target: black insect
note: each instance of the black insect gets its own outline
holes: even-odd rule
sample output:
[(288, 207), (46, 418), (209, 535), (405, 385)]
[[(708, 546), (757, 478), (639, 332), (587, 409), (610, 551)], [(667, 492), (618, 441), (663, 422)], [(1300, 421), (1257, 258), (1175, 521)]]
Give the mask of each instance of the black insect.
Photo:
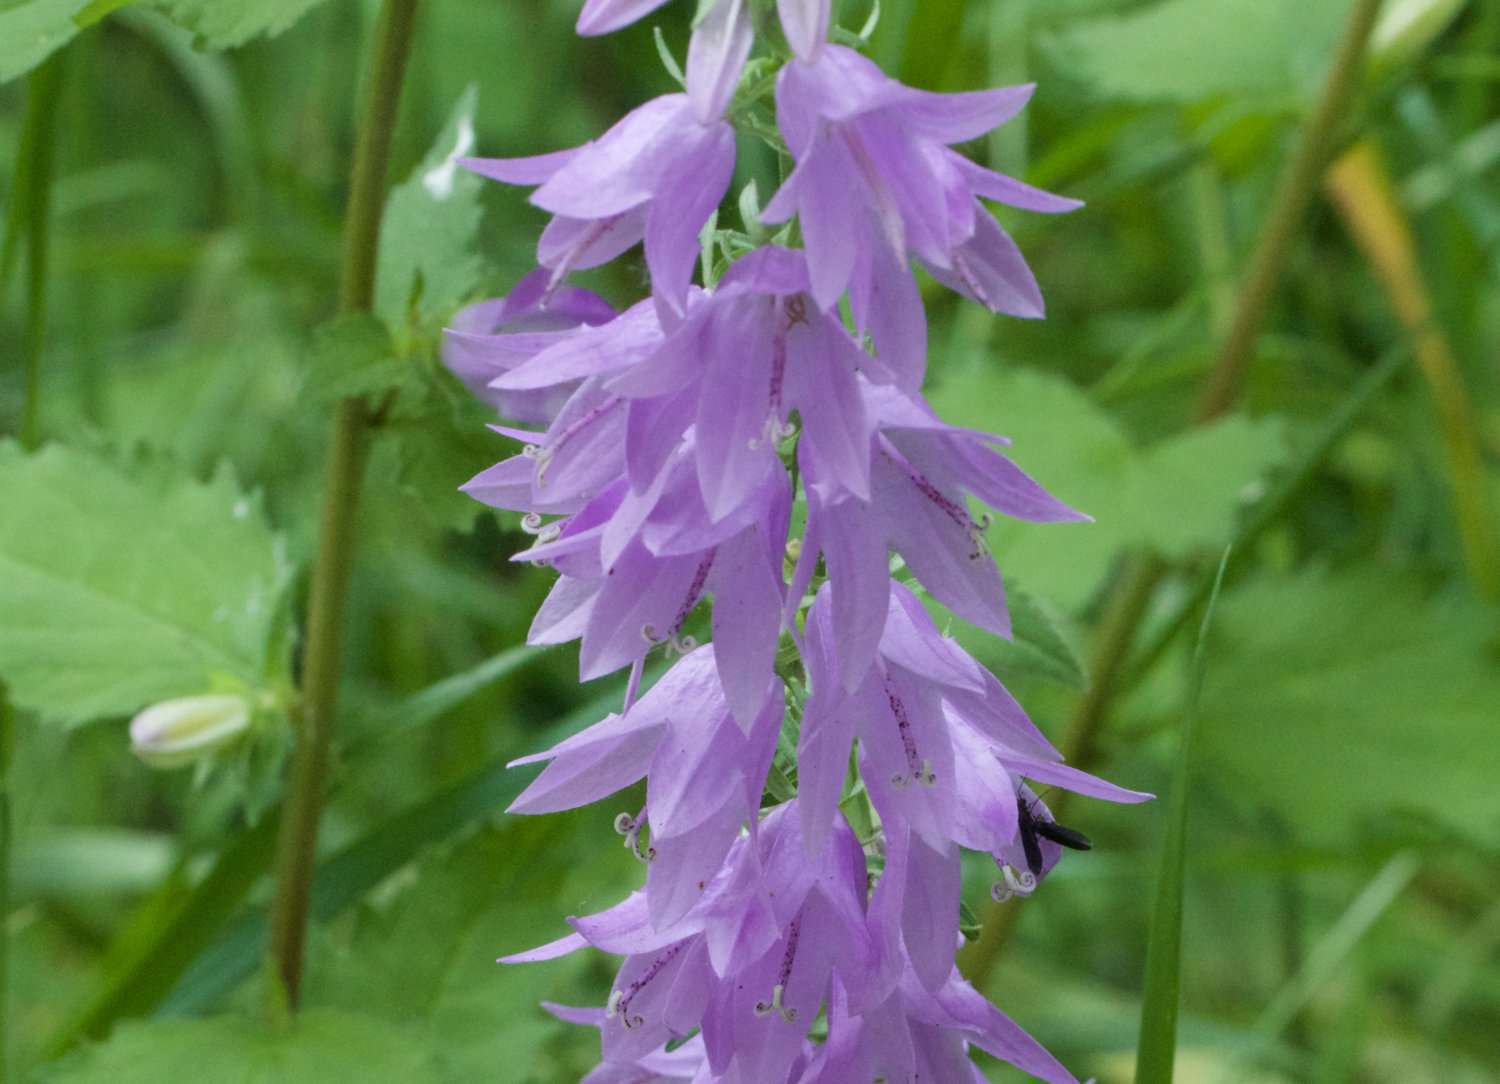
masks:
[(1032, 808), (1022, 796), (1017, 794), (1018, 828), (1028, 868), (1033, 876), (1040, 876), (1044, 862), (1039, 839), (1045, 839), (1071, 849), (1086, 851), (1092, 848), (1091, 840), (1079, 831), (1037, 816)]

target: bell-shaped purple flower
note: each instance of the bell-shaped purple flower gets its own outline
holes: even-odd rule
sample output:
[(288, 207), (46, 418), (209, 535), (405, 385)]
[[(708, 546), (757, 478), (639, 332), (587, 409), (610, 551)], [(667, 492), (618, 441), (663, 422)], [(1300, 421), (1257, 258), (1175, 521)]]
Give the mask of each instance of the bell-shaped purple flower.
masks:
[(647, 896), (652, 921), (658, 926), (671, 925), (696, 904), (746, 822), (755, 820), (785, 707), (779, 682), (769, 683), (760, 715), (743, 728), (735, 721), (720, 686), (711, 645), (698, 649), (677, 663), (653, 688), (621, 715), (613, 715), (544, 752), (521, 758), (514, 765), (545, 761), (548, 765), (511, 805), (509, 812), (531, 814), (554, 812), (594, 802), (645, 778), (648, 792), (644, 808), (638, 815), (622, 814), (616, 825), (639, 856), (648, 860)]
[(920, 301), (913, 290), (897, 290), (890, 278), (914, 254), (945, 282), (998, 312), (1037, 318), (1044, 312), (1039, 288), (1012, 241), (978, 202), (980, 196), (1032, 211), (1059, 212), (1078, 207), (1077, 201), (1051, 195), (979, 166), (949, 148), (976, 138), (1010, 119), (1024, 106), (1034, 89), (1029, 85), (957, 94), (939, 94), (909, 88), (885, 76), (872, 61), (845, 47), (830, 44), (818, 49), (809, 62), (793, 61), (782, 70), (777, 85), (777, 122), (797, 165), (761, 216), (768, 223), (799, 217), (809, 256), (813, 294), (825, 309), (848, 287), (857, 324), (864, 329), (882, 311), (877, 301), (901, 306), (898, 328), (920, 320)]
[[(578, 1084), (685, 1084), (702, 1081), (706, 1060), (702, 1037), (695, 1036), (668, 1050), (666, 1044), (630, 1062), (603, 1062), (584, 1076)], [(602, 1008), (586, 1008), (543, 1002), (542, 1007), (553, 1016), (565, 1022), (602, 1030), (606, 1023), (606, 1010)]]
[(895, 549), (929, 592), (957, 615), (1003, 637), (1010, 633), (1002, 578), (985, 542), (986, 519), (972, 516), (965, 497), (974, 496), (1002, 514), (1034, 522), (1057, 522), (1088, 519), (1053, 497), (991, 445), (1007, 443), (1002, 437), (945, 425), (924, 403), (893, 388), (861, 382), (859, 388), (874, 435), (868, 447), (871, 497), (867, 500), (829, 476), (829, 465), (821, 456), (798, 454), (808, 491), (808, 522), (789, 597), (800, 599), (821, 556), (833, 587), (832, 616), (842, 645), (840, 681), (849, 690), (862, 678), (884, 626), (889, 578), (888, 553)]
[(841, 820), (816, 854), (809, 855), (799, 833), (800, 820), (794, 802), (777, 808), (738, 840), (694, 907), (674, 922), (652, 922), (648, 901), (638, 892), (604, 913), (570, 920), (576, 932), (542, 947), (502, 959), (506, 964), (551, 959), (589, 945), (626, 958), (614, 982), (601, 1025), (604, 1063), (631, 1063), (700, 1027), (711, 1080), (781, 1081), (808, 1060), (806, 1033), (836, 986), (865, 988), (874, 974), (875, 952), (866, 917), (867, 875), (863, 853), (849, 825)]
[(554, 215), (538, 243), (538, 262), (552, 271), (551, 283), (555, 287), (569, 271), (601, 265), (644, 239), (654, 296), (669, 314), (680, 315), (685, 308), (689, 283), (698, 253), (698, 233), (725, 194), (733, 171), (735, 148), (733, 128), (721, 119), (702, 119), (688, 94), (673, 94), (654, 99), (632, 111), (599, 139), (574, 149), (519, 159), (463, 159), (463, 165), (479, 174), (511, 184), (538, 185), (531, 202)]

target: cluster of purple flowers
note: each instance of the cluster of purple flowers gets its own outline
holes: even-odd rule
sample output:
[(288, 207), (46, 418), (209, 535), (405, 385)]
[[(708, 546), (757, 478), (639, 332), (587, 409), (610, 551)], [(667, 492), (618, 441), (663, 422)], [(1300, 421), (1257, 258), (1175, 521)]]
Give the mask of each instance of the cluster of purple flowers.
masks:
[[(693, 31), (684, 92), (649, 101), (586, 146), (527, 159), (468, 160), (471, 170), (535, 190), (532, 201), (553, 215), (537, 246), (539, 267), (508, 296), (460, 312), (444, 345), (448, 366), (519, 428), (494, 427), (525, 446), (466, 485), (476, 499), (523, 515), (536, 544), (517, 556), (559, 573), (529, 632), (533, 644), (579, 641), (582, 680), (629, 668), (623, 710), (528, 760), (547, 763), (512, 811), (539, 814), (594, 802), (645, 779), (645, 806), (615, 823), (646, 868), (645, 887), (604, 913), (570, 919), (574, 933), (506, 962), (539, 961), (589, 946), (625, 957), (606, 1004), (593, 1010), (551, 1006), (556, 1016), (601, 1030), (603, 1059), (588, 1083), (666, 1081), (809, 1084), (983, 1081), (967, 1052), (973, 1045), (1050, 1082), (1074, 1077), (957, 973), (962, 848), (991, 853), (997, 866), (993, 895), (1030, 894), (1060, 855), (1049, 813), (1025, 780), (1124, 803), (1146, 798), (1070, 768), (994, 675), (939, 630), (918, 592), (998, 636), (1010, 634), (1003, 584), (969, 500), (1034, 523), (1079, 519), (999, 452), (1003, 437), (944, 424), (922, 398), (927, 327), (911, 264), (995, 312), (1040, 317), (1041, 295), (1019, 251), (979, 199), (1050, 213), (1077, 205), (976, 165), (951, 149), (1014, 116), (1031, 87), (941, 95), (901, 86), (855, 50), (828, 41), (829, 0), (777, 0), (789, 56), (776, 77), (776, 123), (795, 166), (760, 217), (767, 223), (798, 222), (801, 248), (767, 243), (738, 257), (709, 289), (691, 285), (703, 227), (725, 196), (734, 167), (735, 137), (728, 115), (754, 40), (749, 0), (716, 0)], [(653, 295), (619, 314), (565, 276), (612, 259), (643, 240)], [(665, 0), (587, 0), (578, 29), (601, 34), (640, 18)], [(657, 649), (676, 662), (642, 695), (643, 663)], [(700, 646), (685, 628), (708, 597), (711, 642)], [(774, 763), (796, 795), (779, 803), (765, 791)]]

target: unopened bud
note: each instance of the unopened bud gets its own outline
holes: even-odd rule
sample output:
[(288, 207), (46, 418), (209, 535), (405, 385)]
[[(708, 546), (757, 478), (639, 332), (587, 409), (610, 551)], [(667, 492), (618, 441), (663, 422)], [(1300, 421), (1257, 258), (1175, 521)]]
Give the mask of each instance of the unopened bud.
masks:
[(250, 709), (245, 697), (229, 694), (211, 694), (162, 701), (145, 709), (135, 716), (129, 727), (133, 752), (151, 768), (171, 769), (188, 765), (235, 742), (250, 726)]

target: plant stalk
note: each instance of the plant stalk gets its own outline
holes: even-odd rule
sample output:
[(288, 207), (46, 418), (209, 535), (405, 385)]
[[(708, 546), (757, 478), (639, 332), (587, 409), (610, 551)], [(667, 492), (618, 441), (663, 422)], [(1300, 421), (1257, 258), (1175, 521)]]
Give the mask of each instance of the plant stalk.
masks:
[[(295, 1009), (299, 997), (307, 919), (318, 831), (327, 779), (340, 673), (344, 610), (356, 536), (357, 510), (372, 426), (371, 406), (363, 397), (349, 397), (336, 406), (317, 557), (313, 573), (303, 661), (303, 684), (297, 735), (277, 849), (275, 895), (271, 906), (269, 951), (288, 1007)], [(345, 315), (371, 309), (389, 153), (412, 36), (417, 0), (384, 0), (379, 16), (355, 151), (339, 284), (339, 311)]]
[[(1211, 422), (1227, 411), (1237, 399), (1241, 382), (1304, 215), (1332, 153), (1337, 130), (1361, 77), (1366, 46), (1380, 7), (1380, 0), (1356, 0), (1334, 61), (1313, 111), (1304, 125), (1298, 146), (1282, 177), (1247, 272), (1239, 288), (1229, 329), (1199, 400), (1193, 420), (1195, 426)], [(1168, 565), (1155, 554), (1142, 553), (1131, 556), (1107, 598), (1090, 665), (1091, 686), (1066, 726), (1062, 752), (1067, 762), (1081, 769), (1089, 768), (1096, 757), (1103, 726), (1137, 633)], [(982, 936), (965, 949), (960, 961), (961, 972), (981, 990), (1020, 916), (1008, 917), (1007, 911), (1020, 911), (1016, 901), (991, 904), (984, 927), (996, 926), (994, 936)], [(1061, 816), (1068, 799), (1063, 791), (1054, 805)]]

